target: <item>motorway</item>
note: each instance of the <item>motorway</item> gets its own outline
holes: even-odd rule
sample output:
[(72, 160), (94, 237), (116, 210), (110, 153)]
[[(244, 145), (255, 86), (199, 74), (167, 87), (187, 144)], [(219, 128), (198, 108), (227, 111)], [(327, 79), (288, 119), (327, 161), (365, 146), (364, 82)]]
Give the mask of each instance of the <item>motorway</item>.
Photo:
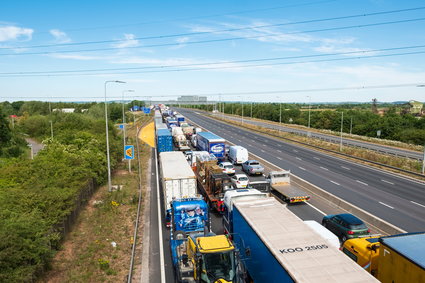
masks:
[[(157, 185), (156, 178), (156, 170), (155, 165), (157, 161), (154, 153), (152, 156), (153, 160), (151, 169), (152, 175), (150, 186), (151, 190), (149, 216), (149, 229), (150, 233), (149, 240), (149, 282), (157, 283), (162, 282), (160, 276), (162, 267), (164, 271), (164, 282), (174, 282), (174, 274), (171, 257), (169, 244), (170, 234), (170, 230), (164, 226), (164, 207), (162, 190), (160, 182)], [(324, 214), (304, 203), (296, 203), (298, 204), (288, 205), (288, 208), (299, 217), (304, 220), (314, 220), (320, 223)], [(222, 219), (220, 215), (214, 212), (210, 212), (211, 217), (212, 231), (217, 234), (223, 234)], [(327, 213), (341, 213), (342, 211), (323, 203), (315, 203), (318, 201), (313, 199), (312, 203)], [(264, 180), (264, 176), (249, 176), (250, 180)], [(163, 263), (161, 263), (160, 242), (162, 242), (163, 250)], [(235, 166), (236, 173), (243, 173), (240, 166)], [(158, 210), (158, 198), (159, 200), (160, 210)]]
[[(351, 139), (347, 139), (346, 137), (343, 137), (343, 145), (357, 147), (366, 149), (376, 151), (380, 153), (387, 154), (421, 160), (423, 159), (423, 153), (394, 147), (370, 143), (368, 142)], [(340, 143), (340, 137), (332, 135), (324, 134), (302, 129), (298, 129), (274, 124), (253, 120), (247, 119), (244, 116), (244, 123), (263, 127), (275, 130), (279, 130), (283, 132), (287, 132), (299, 135), (303, 135), (305, 136), (309, 135), (313, 138), (319, 139), (338, 144)], [(241, 118), (229, 115), (215, 114), (216, 116), (235, 121), (241, 121)], [(201, 113), (207, 113), (206, 111)]]
[[(266, 137), (210, 118), (201, 113), (184, 109), (177, 109), (181, 114), (200, 126), (224, 138), (232, 143), (244, 146), (252, 153), (284, 169), (290, 169), (292, 173), (320, 187), (409, 232), (420, 231), (425, 231), (425, 184), (417, 181), (405, 178), (386, 172), (354, 163), (295, 145), (273, 138)], [(174, 282), (174, 277), (169, 246), (170, 230), (164, 227), (163, 215), (158, 217), (158, 200), (155, 170), (153, 166), (152, 170), (150, 221), (150, 263), (149, 274), (150, 282), (161, 282), (159, 274), (163, 266), (165, 274), (165, 282)], [(321, 222), (323, 214), (342, 213), (337, 209), (316, 199), (312, 199), (309, 204), (302, 203), (287, 206), (290, 210), (303, 220), (314, 220)], [(223, 231), (220, 215), (211, 212), (212, 231), (220, 235)], [(159, 225), (162, 225), (163, 264), (161, 265), (159, 250)], [(161, 207), (159, 211), (163, 212), (163, 196), (159, 192), (160, 205)], [(152, 162), (154, 167), (156, 162)]]
[(291, 170), (292, 173), (353, 204), (384, 220), (409, 232), (425, 231), (425, 183), (395, 174), (328, 155), (274, 138), (268, 137), (212, 119), (201, 113), (187, 109), (177, 109), (180, 113), (195, 123), (233, 143), (246, 147), (249, 151), (282, 168)]

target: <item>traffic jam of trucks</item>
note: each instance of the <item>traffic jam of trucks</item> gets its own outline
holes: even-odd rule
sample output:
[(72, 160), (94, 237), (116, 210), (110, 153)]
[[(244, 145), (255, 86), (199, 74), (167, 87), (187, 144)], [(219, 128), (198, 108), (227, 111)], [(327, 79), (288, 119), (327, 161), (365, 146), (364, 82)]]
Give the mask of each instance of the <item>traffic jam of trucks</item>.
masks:
[[(350, 214), (324, 216), (322, 223), (302, 220), (287, 208), (310, 200), (310, 195), (290, 181), (291, 175), (290, 170), (268, 171), (251, 178), (258, 173), (240, 164), (259, 166), (258, 161), (249, 159), (250, 153), (242, 146), (229, 145), (226, 140), (215, 134), (203, 130), (191, 124), (184, 116), (162, 105), (155, 110), (156, 145), (159, 159), (160, 189), (163, 195), (164, 223), (169, 229), (171, 255), (176, 282), (386, 282), (425, 282), (425, 233), (409, 233), (391, 236), (353, 234), (353, 226), (348, 222), (354, 220), (357, 228), (361, 226), (370, 232), (358, 218)], [(222, 229), (213, 234), (211, 213), (220, 218)], [(245, 175), (248, 185), (238, 186), (236, 175)], [(341, 227), (329, 226), (332, 219), (340, 220)], [(235, 174), (239, 167), (249, 175)]]

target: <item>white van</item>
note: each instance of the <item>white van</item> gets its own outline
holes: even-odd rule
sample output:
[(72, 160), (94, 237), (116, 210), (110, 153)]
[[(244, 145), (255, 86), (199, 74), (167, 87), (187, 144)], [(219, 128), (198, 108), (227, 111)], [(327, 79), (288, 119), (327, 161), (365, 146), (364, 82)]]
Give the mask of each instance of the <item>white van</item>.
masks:
[(328, 241), (329, 244), (337, 249), (339, 249), (341, 245), (338, 237), (325, 227), (323, 226), (319, 223), (313, 220), (305, 220), (304, 223), (308, 225), (313, 231), (319, 235), (324, 239)]
[(241, 164), (248, 160), (248, 150), (245, 148), (241, 146), (230, 146), (229, 149), (228, 156), (228, 160), (234, 164)]

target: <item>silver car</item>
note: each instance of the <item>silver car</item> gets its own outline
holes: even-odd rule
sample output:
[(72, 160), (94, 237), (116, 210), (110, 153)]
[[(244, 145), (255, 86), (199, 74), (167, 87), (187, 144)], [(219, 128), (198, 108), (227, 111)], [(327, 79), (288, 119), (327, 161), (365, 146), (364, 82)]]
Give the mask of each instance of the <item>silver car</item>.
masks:
[(248, 175), (252, 175), (263, 174), (264, 172), (264, 167), (260, 165), (260, 164), (258, 161), (254, 160), (248, 160), (242, 164), (242, 170), (248, 174)]

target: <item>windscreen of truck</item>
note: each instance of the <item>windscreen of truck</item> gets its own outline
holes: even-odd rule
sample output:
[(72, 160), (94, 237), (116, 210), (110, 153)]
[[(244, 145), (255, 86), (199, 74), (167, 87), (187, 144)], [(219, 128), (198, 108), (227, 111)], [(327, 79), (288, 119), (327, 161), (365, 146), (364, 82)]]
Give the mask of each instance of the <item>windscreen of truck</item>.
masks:
[(206, 270), (207, 275), (203, 273), (201, 277), (206, 282), (215, 282), (219, 280), (219, 279), (223, 279), (227, 281), (232, 281), (235, 275), (234, 272), (235, 268), (234, 255), (233, 250), (228, 252), (218, 253), (207, 253), (203, 254), (203, 270)]

